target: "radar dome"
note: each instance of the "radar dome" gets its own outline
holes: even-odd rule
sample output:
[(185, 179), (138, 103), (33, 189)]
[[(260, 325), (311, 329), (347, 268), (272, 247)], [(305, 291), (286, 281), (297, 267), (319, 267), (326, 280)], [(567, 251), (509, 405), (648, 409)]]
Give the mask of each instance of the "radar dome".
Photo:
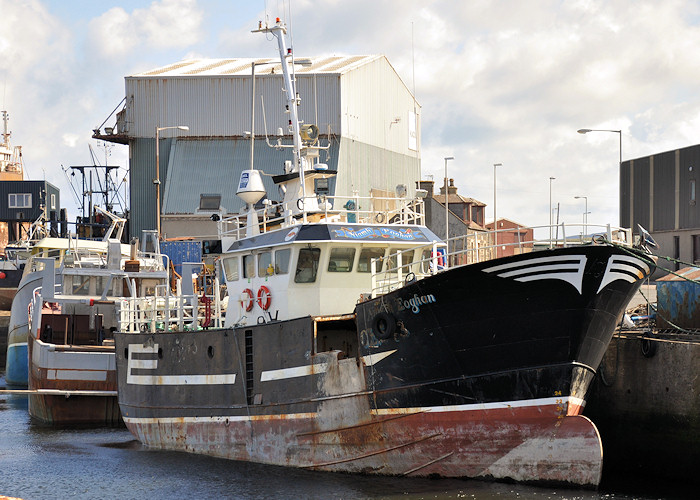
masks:
[(242, 170), (238, 188), (236, 194), (247, 203), (253, 205), (263, 197), (266, 193), (259, 170)]

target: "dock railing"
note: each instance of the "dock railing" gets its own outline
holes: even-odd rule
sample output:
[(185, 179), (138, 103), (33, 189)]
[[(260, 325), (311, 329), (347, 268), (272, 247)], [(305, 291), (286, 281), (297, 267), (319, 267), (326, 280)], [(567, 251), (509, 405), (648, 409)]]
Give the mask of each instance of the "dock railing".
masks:
[[(547, 225), (530, 227), (518, 226), (491, 231), (475, 231), (443, 241), (403, 250), (371, 261), (372, 285), (372, 297), (376, 297), (400, 288), (411, 282), (455, 267), (487, 261), (497, 258), (550, 249), (609, 242), (627, 246), (632, 246), (631, 230), (608, 225), (583, 224), (566, 224), (562, 223), (551, 227)], [(552, 238), (537, 239), (534, 234), (552, 234)]]

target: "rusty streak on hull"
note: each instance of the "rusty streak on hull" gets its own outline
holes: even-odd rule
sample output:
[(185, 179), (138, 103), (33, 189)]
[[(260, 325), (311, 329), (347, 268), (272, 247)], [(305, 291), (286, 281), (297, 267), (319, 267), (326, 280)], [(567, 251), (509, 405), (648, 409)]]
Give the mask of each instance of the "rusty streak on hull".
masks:
[(602, 470), (602, 448), (597, 428), (584, 416), (561, 416), (557, 405), (479, 410), (430, 411), (414, 413), (399, 422), (373, 415), (373, 430), (342, 429), (318, 434), (295, 432), (299, 429), (318, 427), (317, 417), (302, 414), (299, 418), (243, 419), (224, 418), (124, 419), (128, 428), (142, 442), (150, 446), (212, 455), (230, 459), (299, 467), (326, 471), (399, 475), (487, 478), (528, 482), (535, 478), (541, 483), (572, 484), (595, 488), (600, 481)]

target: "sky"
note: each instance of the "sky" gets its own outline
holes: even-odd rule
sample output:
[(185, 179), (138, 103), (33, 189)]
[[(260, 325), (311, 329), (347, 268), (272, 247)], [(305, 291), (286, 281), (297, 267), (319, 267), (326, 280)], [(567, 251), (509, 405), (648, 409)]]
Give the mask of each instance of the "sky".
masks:
[(45, 179), (58, 186), (71, 218), (79, 214), (64, 167), (93, 164), (90, 146), (101, 164), (118, 165), (121, 178), (127, 174), (128, 146), (106, 145), (91, 138), (92, 130), (101, 124), (124, 97), (124, 77), (189, 58), (276, 57), (276, 45), (251, 32), (259, 20), (280, 17), (290, 26), (296, 57), (384, 54), (422, 106), (421, 152), (422, 176), (443, 183), (446, 156), (456, 158), (448, 163), (448, 172), (461, 194), (487, 203), (486, 220), (492, 219), (495, 175), (498, 215), (526, 225), (549, 224), (551, 198), (560, 222), (580, 223), (587, 206), (589, 223), (619, 223), (619, 134), (608, 132), (576, 133), (580, 128), (622, 130), (622, 161), (698, 144), (700, 128), (700, 3), (693, 0), (639, 1), (605, 0), (443, 0), (302, 0), (293, 2), (266, 0), (126, 0), (0, 0), (0, 108), (9, 112), (12, 145), (21, 145), (28, 178)]

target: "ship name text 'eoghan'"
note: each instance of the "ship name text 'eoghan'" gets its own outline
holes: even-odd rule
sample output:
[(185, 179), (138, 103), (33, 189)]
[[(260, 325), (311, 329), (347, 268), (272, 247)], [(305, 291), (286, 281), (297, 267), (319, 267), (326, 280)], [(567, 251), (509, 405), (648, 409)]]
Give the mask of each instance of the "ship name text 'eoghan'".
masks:
[(420, 305), (422, 305), (436, 302), (435, 296), (431, 294), (419, 296), (416, 293), (412, 298), (406, 300), (399, 298), (397, 299), (399, 310), (410, 309), (416, 315), (420, 310)]

